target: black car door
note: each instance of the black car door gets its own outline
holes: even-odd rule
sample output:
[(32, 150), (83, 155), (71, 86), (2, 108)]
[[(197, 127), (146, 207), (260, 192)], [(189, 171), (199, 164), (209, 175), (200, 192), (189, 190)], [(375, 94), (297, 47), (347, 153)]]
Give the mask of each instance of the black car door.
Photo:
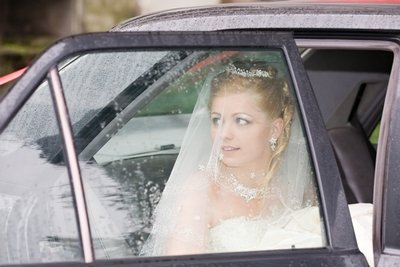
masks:
[[(366, 260), (357, 247), (349, 212), (335, 159), (318, 106), (296, 45), (290, 32), (227, 32), (173, 33), (160, 32), (144, 33), (100, 33), (67, 38), (50, 47), (31, 67), (0, 102), (0, 141), (2, 149), (0, 157), (3, 206), (1, 210), (4, 214), (0, 264), (41, 264), (45, 262), (50, 265), (115, 266), (215, 265), (230, 266), (366, 266)], [(139, 256), (152, 226), (154, 211), (175, 161), (196, 100), (207, 73), (239, 56), (258, 58), (272, 63), (287, 79), (294, 96), (296, 109), (307, 148), (305, 158), (309, 159), (312, 179), (317, 193), (316, 208), (319, 219), (318, 229), (321, 245), (272, 249), (257, 249), (170, 256)]]

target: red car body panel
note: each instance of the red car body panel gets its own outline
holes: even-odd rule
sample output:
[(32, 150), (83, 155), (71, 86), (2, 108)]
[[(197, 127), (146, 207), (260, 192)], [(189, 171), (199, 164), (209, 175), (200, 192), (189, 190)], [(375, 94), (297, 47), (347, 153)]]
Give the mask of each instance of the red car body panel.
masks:
[(0, 77), (0, 85), (3, 85), (9, 82), (16, 80), (18, 78), (26, 71), (27, 67), (23, 68), (8, 74), (4, 76)]

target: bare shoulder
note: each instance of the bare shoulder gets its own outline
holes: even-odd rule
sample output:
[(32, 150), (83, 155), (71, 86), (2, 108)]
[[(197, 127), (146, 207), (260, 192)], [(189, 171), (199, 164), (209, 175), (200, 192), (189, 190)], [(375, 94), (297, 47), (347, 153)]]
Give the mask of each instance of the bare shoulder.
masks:
[(205, 171), (198, 171), (190, 175), (190, 176), (185, 186), (187, 186), (187, 189), (195, 190), (197, 191), (208, 190), (208, 189), (210, 185), (210, 178), (209, 174)]
[(189, 208), (193, 208), (193, 206), (200, 206), (207, 202), (209, 198), (210, 180), (206, 172), (202, 171), (197, 171), (187, 177), (177, 193), (179, 196), (179, 201), (181, 204), (181, 206), (185, 206)]

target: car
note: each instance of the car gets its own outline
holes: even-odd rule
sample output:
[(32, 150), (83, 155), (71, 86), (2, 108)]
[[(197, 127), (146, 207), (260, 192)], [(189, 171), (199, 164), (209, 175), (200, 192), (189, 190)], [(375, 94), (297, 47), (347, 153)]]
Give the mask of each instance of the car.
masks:
[[(0, 266), (176, 266), (368, 266), (396, 266), (400, 260), (400, 201), (398, 172), (399, 160), (399, 92), (400, 7), (394, 3), (380, 3), (280, 2), (223, 5), (166, 11), (132, 19), (118, 25), (109, 32), (85, 34), (62, 39), (44, 51), (0, 100), (0, 206), (1, 220)], [(241, 57), (252, 57), (269, 62), (288, 80), (294, 96), (307, 150), (304, 157), (309, 159), (318, 196), (318, 206), (323, 245), (317, 247), (163, 256), (142, 256), (141, 252), (153, 226), (155, 210), (180, 150), (198, 96), (209, 74), (228, 62)], [(371, 213), (361, 213), (362, 220), (354, 220), (360, 206)]]

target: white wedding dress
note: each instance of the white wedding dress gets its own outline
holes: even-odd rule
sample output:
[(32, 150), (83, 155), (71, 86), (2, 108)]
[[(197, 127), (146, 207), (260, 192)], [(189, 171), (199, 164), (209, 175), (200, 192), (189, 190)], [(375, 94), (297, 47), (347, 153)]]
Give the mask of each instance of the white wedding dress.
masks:
[(325, 246), (321, 231), (321, 222), (318, 207), (308, 207), (294, 211), (288, 211), (276, 218), (260, 218), (252, 219), (244, 217), (237, 217), (224, 220), (210, 229), (209, 234), (209, 252), (223, 252), (246, 251), (282, 249), (300, 248), (321, 247)]

